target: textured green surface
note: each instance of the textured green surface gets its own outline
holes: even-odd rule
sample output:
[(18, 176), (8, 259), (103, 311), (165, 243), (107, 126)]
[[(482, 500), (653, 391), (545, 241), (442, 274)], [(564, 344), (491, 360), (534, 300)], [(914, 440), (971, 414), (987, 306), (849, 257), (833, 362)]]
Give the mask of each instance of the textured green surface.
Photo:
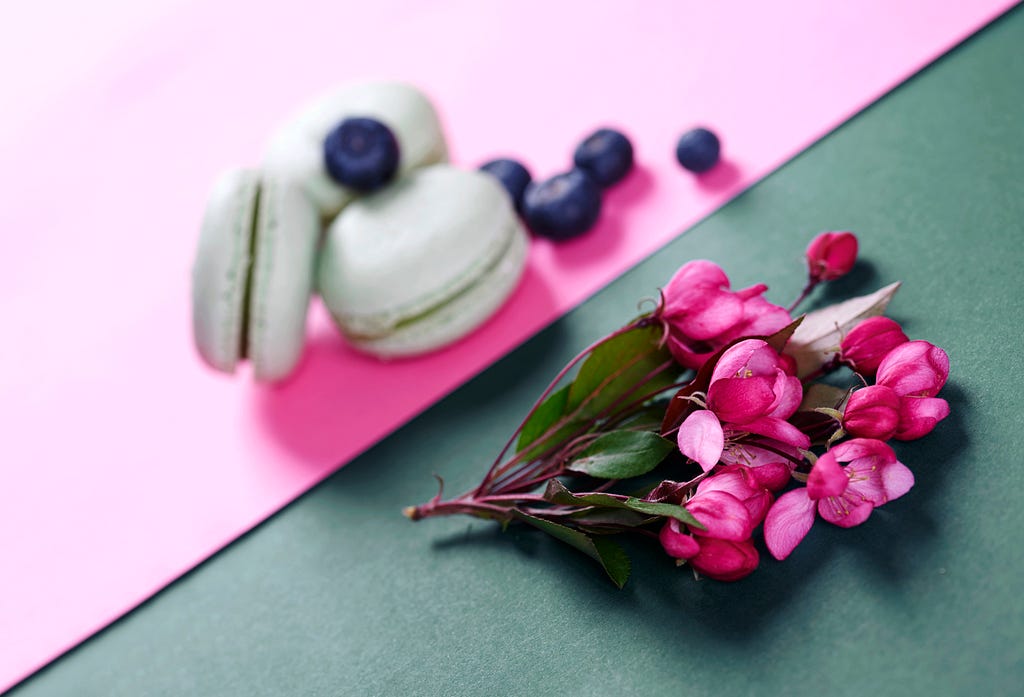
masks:
[[(814, 147), (252, 533), (141, 608), (15, 690), (15, 695), (373, 695), (377, 694), (1018, 695), (1024, 683), (1021, 540), (1023, 467), (1021, 430), (1024, 191), (1024, 13), (1019, 9)], [(634, 577), (618, 592), (589, 559), (533, 532), (456, 519), (409, 523), (398, 510), (434, 495), (433, 471), (445, 475), (452, 492), (470, 487), (542, 385), (575, 349), (618, 324), (684, 260), (702, 256), (721, 262), (738, 286), (765, 280), (772, 299), (784, 303), (800, 289), (802, 248), (813, 231), (844, 228), (859, 232), (865, 265), (834, 289), (838, 296), (902, 278), (906, 283), (890, 309), (914, 338), (926, 338), (946, 348), (952, 358), (951, 417), (931, 436), (900, 450), (919, 480), (913, 491), (849, 532), (819, 524), (785, 564), (766, 559), (753, 577), (734, 585), (695, 580), (644, 544), (634, 545)]]

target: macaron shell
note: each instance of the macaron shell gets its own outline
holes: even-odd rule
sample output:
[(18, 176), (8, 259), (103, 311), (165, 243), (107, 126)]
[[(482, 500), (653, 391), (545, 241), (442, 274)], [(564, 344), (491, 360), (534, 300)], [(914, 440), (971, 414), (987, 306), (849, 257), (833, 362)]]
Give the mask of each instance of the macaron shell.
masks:
[(329, 227), (320, 257), (318, 276), (319, 291), (333, 316), (347, 334), (369, 337), (389, 334), (399, 323), (434, 309), (477, 282), (505, 254), (516, 232), (522, 230), (507, 194), (494, 177), (483, 172), (462, 170), (444, 164), (419, 169), (384, 189), (351, 203)]
[(262, 381), (280, 380), (290, 374), (300, 358), (305, 341), (306, 317), (313, 284), (317, 247), (320, 234), (319, 213), (298, 183), (273, 176), (264, 175), (258, 204), (254, 256), (249, 308), (248, 357), (252, 363), (255, 379)]
[(211, 192), (202, 223), (198, 247), (192, 272), (193, 338), (200, 355), (212, 368), (229, 373), (234, 371), (242, 351), (243, 306), (252, 257), (252, 237), (259, 182), (259, 174), (254, 170), (233, 169), (223, 173), (217, 180)]
[(496, 264), (473, 284), (443, 306), (415, 320), (401, 325), (385, 336), (367, 339), (348, 337), (353, 346), (362, 351), (383, 358), (398, 358), (423, 354), (443, 347), (469, 334), (489, 319), (515, 290), (524, 270), (528, 248), (528, 235), (517, 221), (511, 243)]
[(350, 116), (363, 116), (377, 119), (389, 127), (395, 135), (400, 149), (399, 175), (418, 167), (447, 161), (447, 146), (437, 113), (427, 97), (414, 87), (401, 82), (366, 82), (347, 85), (322, 95), (289, 120), (271, 139), (264, 157), (264, 169), (281, 176), (300, 180), (324, 217), (332, 218), (357, 194), (333, 181), (323, 164), (323, 142), (329, 131), (341, 121)]

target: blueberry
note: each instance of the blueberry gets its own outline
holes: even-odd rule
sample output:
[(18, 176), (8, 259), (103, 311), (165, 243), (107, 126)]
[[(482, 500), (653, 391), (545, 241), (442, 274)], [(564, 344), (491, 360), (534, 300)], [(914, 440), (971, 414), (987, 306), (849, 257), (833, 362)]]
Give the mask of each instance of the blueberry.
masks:
[(324, 142), (324, 162), (329, 175), (339, 183), (359, 191), (367, 192), (381, 187), (395, 175), (399, 161), (399, 148), (395, 136), (387, 126), (372, 118), (354, 117), (345, 119), (329, 132)]
[(582, 234), (592, 228), (599, 216), (601, 205), (601, 191), (596, 182), (586, 173), (578, 168), (543, 181), (529, 183), (524, 194), (522, 212), (526, 223), (537, 235), (557, 240), (566, 240)]
[(685, 169), (695, 173), (702, 173), (714, 167), (719, 160), (720, 152), (720, 142), (717, 136), (709, 130), (704, 128), (696, 128), (683, 134), (679, 139), (676, 150), (676, 158)]
[(513, 159), (502, 158), (489, 161), (481, 165), (479, 169), (496, 177), (509, 194), (516, 209), (521, 210), (524, 191), (532, 179), (530, 172), (524, 165)]
[(619, 131), (603, 128), (588, 136), (576, 149), (574, 155), (574, 163), (576, 167), (586, 172), (602, 187), (607, 187), (623, 179), (633, 166), (633, 147), (628, 138)]

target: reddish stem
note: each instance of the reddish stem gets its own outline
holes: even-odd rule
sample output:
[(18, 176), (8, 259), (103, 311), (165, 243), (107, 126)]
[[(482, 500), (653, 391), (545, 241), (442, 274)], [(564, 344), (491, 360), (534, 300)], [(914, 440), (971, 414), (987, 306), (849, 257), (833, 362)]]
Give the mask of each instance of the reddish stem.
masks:
[(802, 303), (817, 286), (821, 281), (811, 276), (800, 294), (786, 310), (792, 315), (793, 311)]

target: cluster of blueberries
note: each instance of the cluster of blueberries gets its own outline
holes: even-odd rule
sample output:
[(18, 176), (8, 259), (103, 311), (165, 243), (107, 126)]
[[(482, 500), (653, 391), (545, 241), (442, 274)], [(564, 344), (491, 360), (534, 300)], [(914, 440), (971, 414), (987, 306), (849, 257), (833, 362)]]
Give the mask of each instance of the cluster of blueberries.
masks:
[[(583, 234), (592, 228), (600, 215), (603, 189), (620, 182), (634, 166), (633, 146), (629, 139), (617, 130), (602, 128), (585, 138), (574, 151), (572, 170), (541, 181), (534, 181), (528, 169), (520, 162), (507, 158), (496, 159), (483, 164), (480, 169), (496, 177), (508, 192), (517, 210), (534, 234), (556, 240), (567, 240)], [(324, 142), (324, 162), (329, 175), (341, 184), (362, 192), (371, 191), (383, 185), (393, 177), (399, 165), (399, 147), (395, 136), (385, 124), (371, 118), (355, 117), (344, 120), (329, 133)], [(716, 165), (720, 156), (720, 142), (715, 134), (704, 128), (696, 128), (683, 134), (677, 143), (676, 158), (683, 167), (694, 173), (705, 172)]]

